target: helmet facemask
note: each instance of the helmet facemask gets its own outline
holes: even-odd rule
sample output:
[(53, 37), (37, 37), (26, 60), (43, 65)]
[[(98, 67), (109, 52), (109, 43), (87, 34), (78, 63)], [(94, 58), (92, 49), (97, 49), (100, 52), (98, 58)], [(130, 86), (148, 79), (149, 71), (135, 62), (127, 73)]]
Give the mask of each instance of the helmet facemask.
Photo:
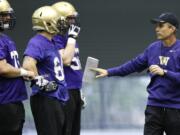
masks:
[(16, 21), (15, 14), (14, 16), (14, 11), (11, 7), (7, 0), (0, 0), (0, 30), (2, 31), (8, 29), (13, 29), (15, 25)]
[(59, 33), (57, 34), (64, 35), (67, 33), (69, 26), (66, 20), (64, 19), (66, 18), (61, 17), (58, 21), (57, 28), (59, 29)]
[(3, 14), (1, 11), (0, 16), (0, 28), (1, 30), (12, 29), (14, 28), (16, 21), (16, 17), (15, 19), (14, 13), (3, 12)]
[(80, 26), (80, 22), (78, 14), (74, 15), (71, 15), (66, 17), (66, 20), (69, 26), (73, 24), (77, 26)]
[(73, 24), (77, 26), (80, 26), (79, 19), (77, 16), (71, 15), (73, 16), (67, 16), (66, 18), (62, 17), (58, 20), (58, 24), (59, 34), (62, 35), (66, 35), (67, 32), (71, 24), (72, 25)]

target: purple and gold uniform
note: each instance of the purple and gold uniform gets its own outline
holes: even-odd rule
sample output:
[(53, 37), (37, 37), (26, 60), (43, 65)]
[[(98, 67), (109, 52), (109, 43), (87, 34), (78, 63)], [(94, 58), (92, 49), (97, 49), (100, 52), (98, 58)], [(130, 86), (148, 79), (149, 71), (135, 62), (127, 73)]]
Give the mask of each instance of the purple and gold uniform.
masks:
[[(65, 79), (66, 79), (68, 91), (69, 91), (70, 99), (66, 104), (65, 107), (66, 120), (65, 129), (65, 135), (72, 135), (72, 134), (76, 135), (80, 135), (80, 131), (81, 111), (81, 101), (80, 90), (82, 86), (82, 75), (81, 66), (79, 58), (79, 51), (77, 43), (76, 42), (75, 49), (75, 53), (70, 66), (64, 66)], [(65, 48), (67, 44), (68, 37), (63, 36), (59, 35), (56, 35), (54, 38), (55, 43), (58, 49), (58, 50), (65, 49)]]
[(124, 76), (134, 72), (138, 72), (142, 71), (152, 65), (159, 65), (159, 66), (167, 71), (164, 76), (155, 75), (149, 72), (149, 76), (151, 77), (151, 80), (147, 88), (148, 93), (149, 93), (147, 105), (169, 108), (173, 108), (180, 109), (180, 40), (176, 40), (176, 42), (170, 47), (166, 47), (164, 46), (162, 41), (157, 41), (153, 43), (141, 54), (134, 59), (133, 59), (122, 65), (117, 67), (108, 69), (108, 76)]
[[(25, 85), (24, 81), (22, 77), (10, 78), (8, 78), (0, 76), (0, 104), (4, 104), (9, 103), (21, 101), (27, 99), (27, 94)], [(13, 67), (20, 68), (20, 65), (18, 55), (15, 44), (7, 35), (1, 33), (0, 36), (0, 59), (3, 60), (3, 59), (7, 61), (7, 63), (13, 66)]]
[(38, 74), (44, 76), (49, 81), (55, 81), (58, 86), (57, 90), (52, 92), (46, 92), (38, 89), (40, 88), (33, 86), (32, 89), (32, 95), (34, 95), (38, 93), (49, 97), (53, 97), (59, 100), (63, 101), (67, 101), (69, 97), (64, 78), (63, 66), (61, 58), (56, 47), (53, 43), (53, 42), (49, 40), (43, 36), (39, 34), (37, 34), (30, 40), (26, 49), (24, 55), (27, 56), (31, 57), (37, 60), (37, 66)]
[[(80, 90), (82, 86), (82, 70), (80, 61), (79, 56), (79, 50), (78, 45), (76, 42), (75, 50), (75, 54), (73, 58), (70, 66), (64, 66), (65, 79), (67, 83), (67, 87), (70, 91), (72, 89), (76, 89)], [(54, 39), (56, 45), (59, 50), (62, 49), (64, 49), (66, 47), (67, 41), (68, 38), (60, 35), (56, 35), (53, 39)]]

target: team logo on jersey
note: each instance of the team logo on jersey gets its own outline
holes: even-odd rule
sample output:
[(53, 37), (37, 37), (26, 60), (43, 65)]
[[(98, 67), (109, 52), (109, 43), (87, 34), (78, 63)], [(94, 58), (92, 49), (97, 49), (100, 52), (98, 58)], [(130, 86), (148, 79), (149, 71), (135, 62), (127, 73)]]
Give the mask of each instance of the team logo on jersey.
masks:
[(159, 56), (160, 61), (160, 65), (165, 65), (166, 67), (170, 58), (168, 57), (163, 56)]

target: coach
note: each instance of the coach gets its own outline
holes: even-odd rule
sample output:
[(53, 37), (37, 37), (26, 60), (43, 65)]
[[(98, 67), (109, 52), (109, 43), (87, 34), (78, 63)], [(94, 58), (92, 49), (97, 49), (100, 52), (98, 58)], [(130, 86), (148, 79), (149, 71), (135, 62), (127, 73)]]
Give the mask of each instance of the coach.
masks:
[(168, 135), (180, 135), (180, 40), (177, 39), (176, 34), (177, 30), (179, 26), (179, 22), (176, 16), (172, 13), (166, 12), (168, 13), (163, 13), (157, 18), (151, 20), (152, 23), (155, 24), (155, 30), (157, 37), (157, 41), (150, 44), (144, 52), (135, 58), (122, 65), (112, 68), (105, 70), (106, 69), (96, 68), (92, 70), (96, 71), (99, 75), (95, 77), (116, 76), (125, 76), (131, 73), (136, 72), (140, 72), (148, 68), (148, 73), (151, 79), (149, 85), (147, 86), (147, 90), (149, 94), (148, 97), (147, 106), (145, 112), (145, 118), (144, 135), (163, 135), (164, 131)]

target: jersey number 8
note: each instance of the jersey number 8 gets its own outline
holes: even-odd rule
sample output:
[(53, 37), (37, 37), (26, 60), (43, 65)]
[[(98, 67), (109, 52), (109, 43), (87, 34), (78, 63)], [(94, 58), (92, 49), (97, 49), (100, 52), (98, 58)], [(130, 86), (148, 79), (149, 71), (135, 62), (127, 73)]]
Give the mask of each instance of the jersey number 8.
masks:
[(58, 58), (59, 57), (55, 57), (54, 60), (54, 68), (55, 76), (59, 81), (63, 81), (64, 79), (64, 74), (63, 67), (60, 62)]

